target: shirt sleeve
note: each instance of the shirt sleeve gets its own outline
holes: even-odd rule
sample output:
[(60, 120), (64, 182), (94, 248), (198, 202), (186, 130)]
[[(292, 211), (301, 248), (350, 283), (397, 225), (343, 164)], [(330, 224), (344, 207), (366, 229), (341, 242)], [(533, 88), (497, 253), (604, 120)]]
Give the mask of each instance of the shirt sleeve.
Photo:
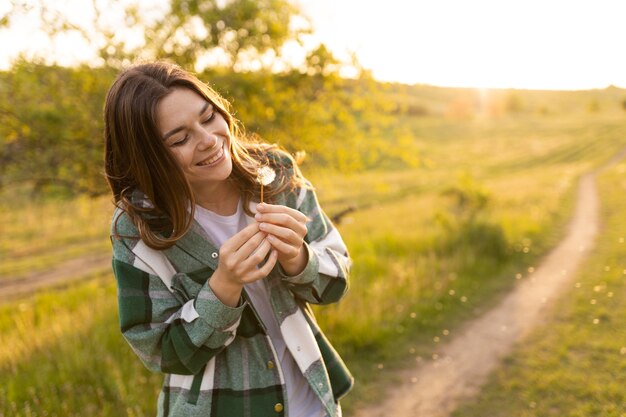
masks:
[[(113, 249), (113, 270), (118, 288), (118, 299), (120, 326), (123, 335), (133, 350), (150, 370), (168, 373), (191, 375), (198, 373), (209, 360), (220, 352), (233, 341), (246, 303), (241, 301), (238, 307), (233, 308), (221, 303), (208, 284), (209, 280), (202, 286), (196, 296), (192, 298), (168, 288), (163, 281), (140, 260), (133, 262), (134, 256), (125, 238), (112, 237)], [(172, 288), (183, 286), (185, 280), (192, 280), (185, 273), (176, 273), (172, 279)]]
[(308, 253), (308, 262), (303, 271), (295, 276), (288, 276), (279, 268), (282, 279), (294, 294), (306, 301), (313, 304), (327, 304), (339, 301), (347, 292), (349, 285), (349, 274), (351, 262), (347, 249), (338, 231), (320, 207), (317, 197), (310, 183), (308, 187), (303, 187), (297, 190), (296, 209), (306, 215), (310, 220), (307, 224), (307, 233), (304, 246)]

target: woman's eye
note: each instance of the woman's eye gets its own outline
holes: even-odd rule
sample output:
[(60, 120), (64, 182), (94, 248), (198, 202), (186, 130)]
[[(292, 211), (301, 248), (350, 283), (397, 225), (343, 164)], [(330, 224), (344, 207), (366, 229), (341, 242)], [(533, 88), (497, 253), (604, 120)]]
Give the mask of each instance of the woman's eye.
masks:
[(189, 137), (190, 136), (186, 135), (181, 139), (177, 140), (173, 142), (172, 142), (171, 146), (178, 146), (183, 145), (188, 141)]
[(206, 119), (202, 121), (202, 124), (206, 124), (211, 122), (215, 117), (215, 112), (212, 112)]

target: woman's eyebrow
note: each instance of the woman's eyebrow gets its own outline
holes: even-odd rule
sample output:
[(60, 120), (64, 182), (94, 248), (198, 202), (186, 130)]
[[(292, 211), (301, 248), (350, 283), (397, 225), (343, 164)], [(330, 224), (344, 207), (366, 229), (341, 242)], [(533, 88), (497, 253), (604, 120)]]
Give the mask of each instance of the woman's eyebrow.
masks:
[[(169, 131), (164, 135), (162, 139), (165, 140), (169, 138), (171, 136), (183, 130), (184, 128), (183, 126), (179, 126)], [(205, 102), (205, 103), (198, 114), (200, 116), (202, 116), (207, 109), (212, 104), (208, 101)]]

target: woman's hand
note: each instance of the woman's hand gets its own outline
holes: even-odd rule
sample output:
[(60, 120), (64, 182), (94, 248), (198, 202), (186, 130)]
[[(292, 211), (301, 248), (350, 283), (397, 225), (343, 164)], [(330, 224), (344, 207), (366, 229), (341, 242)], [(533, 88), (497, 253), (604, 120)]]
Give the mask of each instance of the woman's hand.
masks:
[[(259, 223), (252, 223), (229, 239), (222, 245), (219, 251), (219, 264), (209, 283), (213, 291), (222, 302), (233, 307), (237, 305), (244, 285), (261, 279), (267, 276), (274, 266), (277, 260), (277, 251), (273, 250), (267, 239), (267, 233), (259, 231)], [(267, 260), (263, 265), (259, 266), (269, 253), (270, 254)]]
[(304, 238), (307, 233), (306, 223), (310, 220), (304, 214), (294, 209), (280, 205), (273, 205), (265, 203), (261, 203), (257, 205), (257, 213), (254, 218), (259, 222), (260, 231), (268, 233), (267, 239), (273, 248), (278, 252), (277, 257), (279, 263), (287, 275), (294, 276), (303, 271), (308, 261), (307, 251), (303, 248)]

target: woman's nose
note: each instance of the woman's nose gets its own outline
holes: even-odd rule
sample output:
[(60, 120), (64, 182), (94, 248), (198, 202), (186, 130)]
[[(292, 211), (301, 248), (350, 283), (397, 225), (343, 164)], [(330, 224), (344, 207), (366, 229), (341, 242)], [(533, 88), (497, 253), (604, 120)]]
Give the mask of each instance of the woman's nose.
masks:
[(200, 138), (201, 138), (199, 146), (203, 149), (209, 149), (214, 147), (217, 143), (218, 139), (216, 135), (212, 133), (208, 132), (204, 129), (200, 129)]

